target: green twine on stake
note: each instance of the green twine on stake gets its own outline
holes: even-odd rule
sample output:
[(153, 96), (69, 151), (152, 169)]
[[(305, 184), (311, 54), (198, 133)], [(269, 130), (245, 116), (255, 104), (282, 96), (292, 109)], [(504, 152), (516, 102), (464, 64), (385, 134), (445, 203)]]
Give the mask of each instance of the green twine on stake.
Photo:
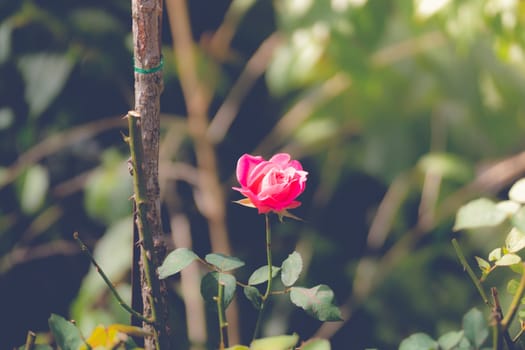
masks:
[(147, 69), (145, 69), (134, 66), (134, 72), (141, 74), (151, 74), (159, 71), (163, 68), (164, 62), (163, 63), (163, 58), (161, 57), (159, 65), (155, 67)]

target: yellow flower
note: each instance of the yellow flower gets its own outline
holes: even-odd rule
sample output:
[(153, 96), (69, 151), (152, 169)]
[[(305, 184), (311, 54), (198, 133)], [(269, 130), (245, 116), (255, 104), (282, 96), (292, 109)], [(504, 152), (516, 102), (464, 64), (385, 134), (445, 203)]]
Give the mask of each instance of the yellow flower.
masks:
[(142, 328), (118, 324), (114, 324), (107, 327), (101, 325), (97, 326), (86, 340), (87, 345), (83, 344), (79, 350), (88, 350), (88, 346), (93, 350), (107, 350), (120, 349), (119, 345), (123, 345), (128, 339), (128, 335), (141, 336), (149, 335), (150, 334), (142, 329)]

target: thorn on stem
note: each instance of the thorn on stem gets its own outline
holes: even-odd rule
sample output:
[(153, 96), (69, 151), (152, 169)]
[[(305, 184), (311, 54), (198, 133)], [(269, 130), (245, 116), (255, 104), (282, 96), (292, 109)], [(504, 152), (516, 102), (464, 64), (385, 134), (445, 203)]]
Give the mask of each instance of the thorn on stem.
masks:
[(129, 116), (137, 118), (141, 118), (140, 112), (139, 114), (137, 111), (132, 110), (128, 112), (127, 116)]
[(132, 177), (134, 174), (134, 168), (132, 158), (130, 158), (132, 157), (128, 158), (127, 163), (128, 172), (129, 172)]

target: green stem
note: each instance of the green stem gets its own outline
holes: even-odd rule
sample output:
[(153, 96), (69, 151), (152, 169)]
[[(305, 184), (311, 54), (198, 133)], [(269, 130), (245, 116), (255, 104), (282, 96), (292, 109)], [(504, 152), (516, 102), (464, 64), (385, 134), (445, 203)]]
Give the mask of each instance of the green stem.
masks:
[(494, 323), (493, 328), (493, 350), (501, 350), (502, 348), (503, 343), (501, 337), (500, 330), (500, 326), (498, 323)]
[(503, 331), (507, 330), (515, 315), (521, 303), (521, 299), (523, 298), (525, 291), (525, 263), (522, 263), (523, 269), (521, 280), (517, 290), (510, 305), (507, 313), (501, 322), (501, 327)]
[(224, 350), (228, 346), (227, 331), (228, 324), (226, 320), (226, 316), (223, 308), (224, 290), (225, 285), (221, 281), (218, 284), (218, 295), (216, 298), (218, 315), (219, 323), (219, 331), (220, 341), (219, 350)]
[(79, 245), (81, 249), (90, 259), (96, 270), (110, 289), (120, 305), (127, 311), (134, 316), (143, 321), (149, 324), (154, 324), (153, 320), (145, 318), (142, 314), (131, 308), (122, 298), (116, 290), (113, 284), (102, 269), (97, 263), (89, 249), (79, 237), (78, 231), (72, 235)]
[(501, 320), (503, 319), (503, 315), (498, 295), (497, 289), (494, 287), (491, 288), (491, 293), (493, 301), (492, 315), (493, 335), (493, 343), (494, 349), (502, 349), (503, 340), (507, 346), (507, 350), (515, 350), (514, 343), (511, 338), (508, 330), (502, 329), (501, 324)]
[[(154, 323), (158, 323), (159, 305), (163, 300), (160, 290), (160, 284), (155, 272), (156, 252), (154, 248), (153, 237), (153, 232), (148, 215), (148, 205), (145, 167), (144, 154), (144, 150), (142, 142), (141, 117), (139, 113), (135, 111), (130, 111), (127, 115), (129, 131), (129, 136), (127, 139), (130, 149), (133, 174), (134, 199), (136, 207), (136, 223), (139, 235), (139, 241), (141, 249), (141, 267), (143, 271), (145, 286), (143, 284), (143, 289), (148, 291), (143, 293), (144, 299), (144, 306), (149, 305), (149, 312), (150, 316)], [(161, 345), (159, 342), (159, 330), (155, 326), (152, 330), (156, 350), (161, 350)], [(145, 307), (144, 312), (148, 312)]]
[(513, 344), (514, 343), (518, 342), (521, 336), (525, 333), (525, 329), (522, 327), (521, 327), (517, 334), (516, 334), (512, 340)]
[(490, 305), (489, 300), (479, 280), (468, 263), (455, 237), (452, 241), (453, 246), (458, 257), (463, 267), (467, 272), (472, 281), (476, 287), (481, 297), (486, 305)]
[(24, 350), (33, 350), (34, 348), (36, 338), (36, 334), (34, 332), (30, 331), (28, 331), (26, 339), (26, 344), (25, 342)]
[(264, 309), (266, 305), (267, 300), (271, 293), (273, 272), (272, 269), (271, 239), (271, 231), (270, 227), (269, 214), (265, 214), (265, 219), (266, 241), (266, 250), (268, 270), (268, 279), (265, 294), (261, 298), (261, 304), (254, 332), (253, 339), (256, 339), (260, 332), (261, 322)]
[(503, 339), (504, 340), (508, 350), (514, 350), (515, 348), (514, 343), (508, 331), (509, 330), (501, 330), (501, 320), (503, 319), (503, 315), (500, 301), (499, 300), (497, 289), (495, 287), (491, 287), (491, 292), (493, 303), (492, 318), (494, 323), (498, 328), (498, 333), (502, 335)]

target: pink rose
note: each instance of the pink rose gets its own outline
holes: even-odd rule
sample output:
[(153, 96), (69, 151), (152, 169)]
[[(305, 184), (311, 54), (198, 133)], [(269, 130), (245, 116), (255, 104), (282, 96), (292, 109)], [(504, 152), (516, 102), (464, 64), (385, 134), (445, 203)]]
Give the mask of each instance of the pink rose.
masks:
[(254, 156), (246, 154), (240, 157), (237, 164), (236, 174), (241, 187), (233, 187), (233, 189), (238, 191), (248, 198), (240, 201), (241, 204), (252, 205), (258, 209), (259, 213), (267, 213), (272, 211), (278, 213), (284, 212), (285, 210), (295, 208), (301, 205), (301, 202), (294, 200), (304, 191), (308, 173), (304, 171), (301, 164), (296, 160), (292, 160), (289, 154), (283, 153), (274, 155), (268, 162), (259, 156)]

